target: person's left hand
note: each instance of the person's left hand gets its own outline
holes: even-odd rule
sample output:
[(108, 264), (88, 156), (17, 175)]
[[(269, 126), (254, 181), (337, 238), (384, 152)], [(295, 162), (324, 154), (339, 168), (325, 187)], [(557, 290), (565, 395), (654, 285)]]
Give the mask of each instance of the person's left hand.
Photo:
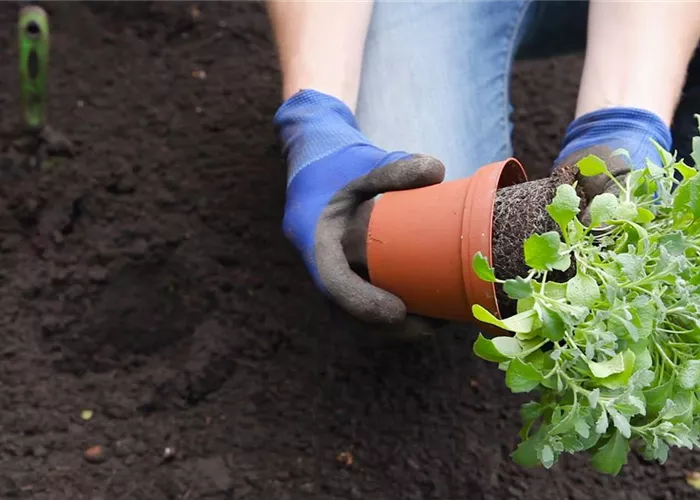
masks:
[[(670, 129), (657, 114), (644, 110), (635, 108), (615, 107), (602, 109), (585, 114), (572, 121), (566, 130), (561, 151), (554, 162), (554, 169), (576, 164), (581, 159), (591, 154), (599, 157), (606, 163), (611, 174), (621, 183), (629, 172), (646, 166), (647, 159), (658, 166), (663, 165), (652, 139), (664, 149), (669, 151), (672, 141)], [(579, 183), (587, 199), (586, 205), (597, 195), (608, 192), (618, 195), (617, 185), (607, 176), (603, 174), (593, 177), (579, 176)], [(585, 209), (581, 215), (581, 221), (588, 224), (589, 214)], [(612, 154), (619, 149), (627, 150), (628, 155)]]

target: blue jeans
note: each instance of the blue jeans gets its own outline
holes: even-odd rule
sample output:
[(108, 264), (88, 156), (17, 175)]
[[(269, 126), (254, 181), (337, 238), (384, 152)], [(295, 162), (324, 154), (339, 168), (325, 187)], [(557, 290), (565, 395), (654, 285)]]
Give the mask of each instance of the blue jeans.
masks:
[(544, 57), (572, 51), (581, 51), (585, 48), (588, 3), (584, 1), (486, 0), (419, 1), (376, 0), (366, 42), (360, 91), (356, 115), (361, 129), (377, 146), (390, 150), (401, 150), (432, 155), (446, 164), (446, 181), (471, 176), (479, 167), (512, 155), (511, 133), (512, 129), (509, 88), (512, 63), (517, 58)]

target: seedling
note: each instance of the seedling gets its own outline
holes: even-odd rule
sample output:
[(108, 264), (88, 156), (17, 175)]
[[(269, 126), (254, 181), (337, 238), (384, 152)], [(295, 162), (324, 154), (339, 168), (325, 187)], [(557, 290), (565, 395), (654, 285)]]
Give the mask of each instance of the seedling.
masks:
[(48, 155), (72, 156), (74, 148), (70, 141), (47, 123), (49, 56), (50, 49), (48, 16), (41, 7), (31, 5), (20, 10), (18, 22), (19, 70), (21, 110), (24, 134), (12, 144), (18, 149), (29, 152), (33, 155), (30, 163), (37, 163), (43, 155), (41, 150), (45, 150)]
[[(591, 224), (579, 221), (579, 197), (572, 185), (560, 185), (547, 211), (562, 231), (531, 235), (522, 247), (529, 272), (525, 277), (500, 281), (483, 255), (474, 255), (473, 267), (481, 279), (500, 284), (517, 303), (517, 314), (500, 320), (478, 305), (472, 309), (477, 318), (514, 334), (489, 338), (479, 335), (473, 347), (477, 356), (497, 364), (505, 373), (505, 383), (513, 393), (539, 392), (539, 397), (522, 406), (521, 442), (511, 457), (520, 465), (552, 467), (563, 453), (589, 452), (596, 470), (616, 475), (626, 463), (631, 446), (638, 443), (645, 458), (664, 463), (672, 447), (700, 448), (700, 174), (657, 145), (663, 166), (647, 162), (645, 168), (631, 172), (619, 186), (620, 195), (602, 194), (590, 201)], [(606, 175), (616, 182), (602, 159), (589, 155), (577, 165), (582, 176)], [(575, 276), (561, 284), (547, 279), (554, 270), (566, 270), (575, 265)], [(693, 140), (693, 158), (700, 158), (700, 137)]]
[(20, 11), (18, 26), (19, 62), (22, 115), (26, 128), (32, 132), (37, 133), (44, 128), (46, 120), (46, 101), (48, 70), (49, 46), (49, 25), (46, 12), (38, 6), (27, 6)]

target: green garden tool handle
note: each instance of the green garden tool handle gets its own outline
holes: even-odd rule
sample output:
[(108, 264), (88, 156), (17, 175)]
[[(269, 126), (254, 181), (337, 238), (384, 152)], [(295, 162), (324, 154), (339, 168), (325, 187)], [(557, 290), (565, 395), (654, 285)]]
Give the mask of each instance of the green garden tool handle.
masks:
[(18, 24), (19, 46), (20, 80), (22, 113), (25, 124), (30, 130), (37, 131), (43, 128), (46, 118), (46, 91), (48, 75), (49, 41), (49, 31), (48, 16), (42, 8), (33, 5), (24, 8), (20, 11)]

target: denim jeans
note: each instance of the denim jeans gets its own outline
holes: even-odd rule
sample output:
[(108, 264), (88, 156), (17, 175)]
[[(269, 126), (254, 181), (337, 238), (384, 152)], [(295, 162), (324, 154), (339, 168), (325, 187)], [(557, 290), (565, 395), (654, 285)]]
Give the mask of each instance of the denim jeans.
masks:
[(446, 166), (446, 181), (471, 176), (480, 166), (512, 155), (511, 133), (512, 129), (509, 89), (511, 68), (515, 58), (544, 57), (572, 51), (583, 51), (585, 47), (588, 5), (586, 1), (488, 0), (416, 1), (376, 0), (366, 42), (359, 98), (356, 114), (361, 130), (378, 146), (386, 149), (428, 154), (440, 159)]

